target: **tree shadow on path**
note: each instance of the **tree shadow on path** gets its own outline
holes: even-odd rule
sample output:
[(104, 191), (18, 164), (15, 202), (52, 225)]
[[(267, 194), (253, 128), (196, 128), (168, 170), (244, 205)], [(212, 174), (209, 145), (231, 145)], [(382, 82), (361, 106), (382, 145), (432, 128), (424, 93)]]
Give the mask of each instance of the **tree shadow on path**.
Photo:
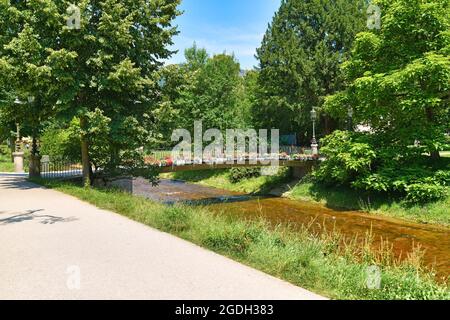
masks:
[[(44, 211), (44, 209), (38, 209), (36, 210), (28, 210), (24, 213), (19, 213), (4, 219), (0, 219), (0, 226), (14, 224), (29, 221), (37, 220), (40, 224), (52, 225), (56, 223), (64, 223), (71, 222), (79, 220), (74, 217), (65, 218), (51, 215), (41, 215), (36, 213)], [(4, 212), (0, 212), (0, 214), (4, 214)]]

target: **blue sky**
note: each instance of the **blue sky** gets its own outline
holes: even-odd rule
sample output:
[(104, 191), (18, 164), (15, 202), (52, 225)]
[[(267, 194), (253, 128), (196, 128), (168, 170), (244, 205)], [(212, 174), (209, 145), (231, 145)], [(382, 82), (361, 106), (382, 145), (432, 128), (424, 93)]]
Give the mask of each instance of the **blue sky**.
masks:
[(169, 63), (178, 63), (184, 61), (184, 49), (191, 46), (195, 40), (199, 47), (205, 47), (210, 54), (224, 53), (234, 53), (241, 64), (241, 69), (250, 69), (258, 63), (254, 57), (256, 50), (260, 45), (268, 24), (280, 5), (280, 0), (183, 0), (180, 8), (185, 13), (175, 21), (179, 28), (180, 34), (174, 38), (174, 48), (180, 51), (170, 59)]

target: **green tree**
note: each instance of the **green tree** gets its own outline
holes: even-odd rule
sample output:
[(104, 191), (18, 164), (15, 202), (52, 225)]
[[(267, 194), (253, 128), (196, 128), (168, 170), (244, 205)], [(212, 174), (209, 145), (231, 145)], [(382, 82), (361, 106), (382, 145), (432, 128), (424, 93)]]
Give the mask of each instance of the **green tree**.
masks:
[(189, 48), (186, 49), (184, 53), (186, 61), (183, 65), (185, 67), (192, 71), (198, 70), (203, 67), (204, 67), (207, 62), (209, 58), (209, 54), (207, 52), (205, 48), (198, 48), (195, 42), (194, 42), (193, 46)]
[[(347, 59), (355, 36), (364, 27), (366, 20), (366, 10), (365, 1), (357, 0), (283, 0), (264, 37), (261, 47), (256, 51), (260, 64), (259, 86), (260, 86), (258, 101), (253, 110), (258, 126), (268, 128), (279, 128), (282, 133), (301, 133), (300, 138), (305, 143), (307, 128), (311, 127), (310, 112), (313, 107), (318, 108), (322, 106), (324, 97), (342, 88), (342, 74), (340, 70), (340, 64)], [(324, 117), (324, 131), (328, 133), (334, 128), (328, 117)]]
[[(383, 0), (377, 2), (383, 12), (381, 30), (360, 33), (357, 37), (351, 59), (342, 66), (348, 83), (346, 89), (327, 98), (324, 109), (336, 118), (345, 118), (349, 105), (354, 109), (355, 123), (368, 126), (371, 130), (365, 133), (348, 133), (337, 132), (323, 140), (323, 151), (328, 158), (316, 175), (321, 180), (330, 183), (345, 183), (364, 191), (387, 192), (404, 196), (406, 201), (412, 203), (424, 203), (445, 197), (450, 180), (449, 168), (445, 166), (445, 162), (438, 161), (439, 153), (446, 145), (445, 132), (450, 122), (450, 64), (449, 1), (427, 0)], [(357, 168), (358, 163), (365, 166)]]
[(177, 33), (176, 28), (171, 26), (172, 21), (180, 13), (177, 9), (180, 0), (106, 0), (101, 2), (84, 0), (78, 4), (82, 13), (81, 30), (67, 30), (63, 34), (66, 45), (72, 51), (77, 53), (77, 62), (72, 73), (74, 79), (70, 104), (78, 113), (82, 130), (82, 154), (85, 178), (89, 164), (88, 141), (89, 123), (87, 114), (99, 109), (105, 117), (110, 118), (109, 131), (110, 168), (114, 168), (128, 164), (131, 159), (140, 159), (137, 149), (147, 143), (152, 123), (147, 111), (156, 104), (158, 89), (155, 81), (155, 73), (162, 64), (161, 60), (169, 57), (173, 52), (166, 48), (172, 43), (171, 37)]
[[(135, 163), (142, 164), (142, 158), (137, 150), (148, 141), (149, 131), (153, 124), (148, 112), (158, 99), (158, 89), (155, 79), (155, 73), (162, 64), (161, 60), (168, 58), (173, 52), (166, 48), (172, 44), (171, 37), (177, 33), (176, 28), (171, 25), (174, 18), (181, 13), (177, 10), (180, 0), (106, 0), (102, 1), (86, 0), (73, 1), (65, 0), (18, 1), (2, 0), (2, 4), (9, 10), (26, 19), (26, 23), (18, 25), (17, 36), (7, 45), (12, 51), (17, 50), (14, 46), (15, 42), (26, 44), (26, 39), (30, 40), (26, 51), (32, 51), (33, 56), (39, 56), (39, 61), (46, 61), (45, 65), (39, 65), (28, 73), (39, 79), (40, 88), (31, 87), (25, 91), (36, 97), (41, 91), (53, 99), (59, 118), (69, 121), (75, 117), (79, 118), (84, 182), (90, 182), (90, 133), (97, 131), (90, 123), (90, 114), (98, 112), (108, 123), (106, 146), (110, 152), (104, 169), (112, 169)], [(27, 66), (26, 61), (17, 61), (12, 64), (19, 69)], [(6, 27), (2, 32), (2, 37), (11, 31)], [(38, 27), (50, 29), (40, 33)], [(45, 54), (36, 54), (40, 50)], [(78, 22), (77, 10), (80, 14)], [(22, 58), (26, 58), (26, 54), (22, 54)]]
[(159, 127), (157, 131), (164, 134), (158, 137), (163, 141), (170, 141), (171, 134), (174, 129), (183, 128), (193, 131), (194, 121), (202, 121), (204, 128), (216, 128), (222, 130), (229, 128), (240, 128), (245, 126), (245, 120), (247, 112), (243, 107), (242, 101), (245, 91), (244, 81), (240, 75), (240, 66), (233, 55), (221, 54), (209, 57), (205, 49), (199, 49), (195, 45), (185, 51), (186, 62), (179, 65), (166, 66), (160, 73), (162, 97), (161, 101), (153, 116), (158, 119)]
[(382, 28), (378, 31), (360, 33), (357, 37), (351, 60), (344, 64), (344, 70), (348, 84), (347, 88), (328, 99), (326, 105), (327, 111), (336, 117), (344, 117), (348, 106), (353, 106), (356, 122), (370, 126), (377, 137), (375, 147), (387, 153), (389, 158), (395, 158), (401, 155), (403, 158), (420, 156), (423, 152), (428, 152), (435, 158), (439, 158), (439, 152), (446, 145), (445, 132), (450, 122), (449, 95), (450, 89), (450, 39), (449, 0), (404, 0), (386, 1), (377, 1), (382, 10)]
[(58, 72), (65, 69), (64, 65), (74, 60), (74, 55), (58, 47), (58, 34), (62, 24), (56, 19), (57, 9), (52, 1), (39, 1), (21, 2), (4, 0), (0, 4), (4, 19), (0, 30), (2, 46), (0, 60), (1, 69), (0, 76), (3, 90), (0, 90), (1, 99), (0, 108), (0, 117), (5, 125), (11, 128), (11, 122), (16, 122), (20, 124), (22, 132), (33, 137), (33, 146), (31, 154), (31, 160), (30, 175), (35, 173), (39, 164), (38, 158), (37, 141), (47, 119), (56, 113), (57, 107), (57, 97), (63, 93), (65, 80), (58, 78)]
[(209, 56), (206, 49), (197, 47), (195, 42), (192, 47), (185, 49), (184, 53), (186, 62), (175, 65), (169, 65), (161, 69), (159, 73), (159, 82), (161, 93), (161, 98), (157, 108), (152, 111), (152, 118), (157, 122), (157, 128), (153, 137), (157, 145), (164, 148), (172, 145), (171, 138), (173, 130), (181, 128), (192, 129), (194, 120), (193, 120), (191, 111), (196, 108), (195, 90), (199, 74), (209, 60)]
[(259, 72), (256, 70), (248, 70), (245, 74), (242, 80), (242, 84), (239, 93), (239, 98), (240, 104), (239, 108), (244, 124), (248, 127), (255, 127), (256, 120), (253, 114), (253, 107), (257, 104), (258, 90), (258, 80)]
[(242, 127), (243, 124), (240, 116), (238, 91), (242, 80), (240, 77), (240, 66), (233, 55), (219, 54), (209, 59), (204, 66), (199, 72), (197, 78), (194, 93), (194, 108), (190, 110), (191, 116), (193, 120), (202, 120), (206, 128), (215, 128), (223, 130), (230, 128)]

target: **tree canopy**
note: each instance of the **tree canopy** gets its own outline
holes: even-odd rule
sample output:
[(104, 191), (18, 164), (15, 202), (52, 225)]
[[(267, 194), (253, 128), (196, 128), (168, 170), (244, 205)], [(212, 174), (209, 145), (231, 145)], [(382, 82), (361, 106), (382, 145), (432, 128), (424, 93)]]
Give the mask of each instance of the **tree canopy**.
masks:
[(162, 101), (154, 116), (158, 119), (160, 138), (167, 143), (173, 130), (181, 128), (191, 131), (194, 129), (194, 121), (203, 121), (203, 128), (216, 128), (223, 131), (227, 129), (242, 128), (251, 124), (246, 122), (249, 118), (247, 112), (249, 105), (245, 103), (247, 93), (244, 79), (241, 75), (240, 66), (233, 55), (220, 54), (210, 57), (205, 49), (198, 48), (195, 44), (184, 52), (186, 60), (183, 64), (166, 66), (160, 73), (162, 90)]
[[(155, 73), (162, 64), (162, 60), (168, 58), (173, 53), (168, 48), (172, 43), (171, 38), (178, 32), (171, 24), (174, 18), (181, 13), (177, 10), (180, 0), (112, 0), (98, 1), (88, 0), (70, 1), (64, 0), (20, 1), (2, 0), (1, 5), (6, 11), (7, 23), (3, 25), (1, 42), (5, 43), (0, 64), (2, 69), (7, 68), (16, 72), (20, 83), (14, 87), (30, 96), (52, 98), (45, 104), (57, 110), (57, 116), (69, 122), (74, 116), (80, 119), (80, 131), (82, 144), (83, 172), (86, 181), (90, 169), (89, 153), (89, 134), (99, 130), (89, 122), (91, 114), (96, 113), (106, 120), (100, 128), (108, 128), (104, 135), (109, 158), (103, 161), (113, 167), (122, 166), (137, 156), (136, 150), (147, 141), (152, 123), (148, 113), (158, 100), (158, 90), (155, 80)], [(26, 108), (24, 114), (30, 114), (30, 110)], [(68, 22), (80, 18), (72, 24)]]
[[(353, 107), (355, 121), (369, 126), (377, 136), (378, 145), (384, 149), (389, 148), (399, 154), (428, 152), (436, 155), (445, 145), (445, 134), (450, 122), (449, 100), (450, 96), (450, 48), (449, 1), (426, 0), (397, 0), (393, 1), (378, 1), (383, 13), (382, 28), (378, 31), (361, 33), (357, 36), (351, 59), (342, 66), (348, 85), (346, 89), (329, 98), (326, 105), (327, 111), (337, 117), (345, 115), (349, 106)], [(410, 148), (416, 142), (420, 143), (418, 148)]]
[(327, 98), (324, 109), (336, 118), (346, 117), (348, 108), (352, 107), (356, 124), (364, 125), (369, 129), (364, 132), (348, 133), (336, 132), (324, 139), (322, 151), (328, 158), (316, 175), (320, 182), (346, 184), (367, 191), (398, 193), (406, 196), (406, 200), (416, 203), (439, 199), (446, 195), (446, 186), (450, 185), (450, 174), (447, 167), (444, 171), (438, 158), (447, 143), (445, 134), (450, 124), (450, 65), (449, 0), (377, 0), (383, 12), (381, 30), (357, 34), (351, 59), (342, 65), (347, 85), (345, 89)]

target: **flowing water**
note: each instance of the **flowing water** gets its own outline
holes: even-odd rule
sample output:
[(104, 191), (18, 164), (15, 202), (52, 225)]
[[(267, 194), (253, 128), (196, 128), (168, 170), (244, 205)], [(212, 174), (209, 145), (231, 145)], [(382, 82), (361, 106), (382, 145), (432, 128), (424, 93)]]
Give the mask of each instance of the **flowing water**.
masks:
[(158, 187), (153, 187), (143, 180), (137, 180), (133, 186), (133, 193), (144, 196), (150, 199), (170, 204), (180, 202), (196, 205), (206, 206), (218, 213), (235, 215), (248, 219), (263, 217), (273, 224), (289, 224), (295, 228), (306, 224), (316, 231), (331, 230), (335, 229), (348, 238), (363, 237), (370, 231), (375, 242), (387, 241), (393, 248), (394, 254), (398, 257), (404, 257), (419, 245), (424, 252), (424, 260), (425, 264), (436, 269), (439, 278), (450, 276), (450, 228), (408, 222), (403, 220), (372, 215), (354, 211), (339, 211), (330, 209), (318, 204), (275, 197), (255, 197), (218, 189), (185, 183), (180, 181), (163, 180)]

